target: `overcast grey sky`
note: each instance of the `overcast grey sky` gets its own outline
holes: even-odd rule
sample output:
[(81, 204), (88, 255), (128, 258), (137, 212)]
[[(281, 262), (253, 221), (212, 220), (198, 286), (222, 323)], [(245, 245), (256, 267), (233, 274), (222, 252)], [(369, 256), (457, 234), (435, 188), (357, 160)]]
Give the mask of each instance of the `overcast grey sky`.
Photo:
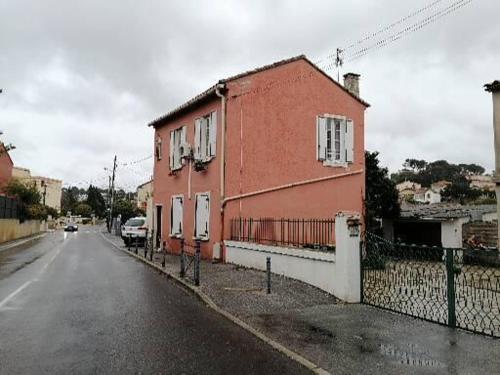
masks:
[[(116, 0), (57, 1), (53, 0), (0, 0), (0, 89), (0, 129), (5, 132), (1, 139), (18, 147), (10, 153), (16, 165), (27, 167), (37, 174), (63, 179), (65, 183), (87, 185), (89, 181), (103, 185), (107, 184), (105, 167), (110, 167), (115, 152), (121, 162), (137, 160), (152, 154), (153, 135), (146, 124), (224, 77), (271, 62), (303, 53), (315, 61), (433, 2), (429, 0), (402, 1), (398, 0), (303, 1), (293, 0), (212, 1)], [(373, 105), (366, 114), (366, 149), (380, 151), (382, 162), (395, 171), (407, 157), (481, 164), (489, 170), (493, 169), (492, 105), (490, 96), (481, 89), (484, 83), (500, 78), (500, 0), (475, 0), (459, 10), (383, 48), (374, 49), (361, 58), (347, 63), (341, 72), (351, 71), (361, 73), (361, 96)], [(130, 166), (119, 167), (118, 183), (131, 190), (151, 175), (152, 159)], [(456, 0), (441, 0), (428, 10), (390, 29), (384, 36), (392, 34), (452, 4)], [(378, 35), (359, 47), (366, 47), (377, 41)]]

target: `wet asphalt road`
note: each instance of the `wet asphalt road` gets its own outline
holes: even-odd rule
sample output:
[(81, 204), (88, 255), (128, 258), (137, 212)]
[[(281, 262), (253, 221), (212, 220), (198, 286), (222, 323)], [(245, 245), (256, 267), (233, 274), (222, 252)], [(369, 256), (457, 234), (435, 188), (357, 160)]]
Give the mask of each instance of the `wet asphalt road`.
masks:
[(74, 233), (55, 232), (32, 244), (0, 252), (0, 374), (112, 374), (116, 373), (217, 374), (301, 374), (309, 372), (203, 305), (181, 288), (146, 266), (112, 247), (100, 236), (98, 227), (88, 227)]

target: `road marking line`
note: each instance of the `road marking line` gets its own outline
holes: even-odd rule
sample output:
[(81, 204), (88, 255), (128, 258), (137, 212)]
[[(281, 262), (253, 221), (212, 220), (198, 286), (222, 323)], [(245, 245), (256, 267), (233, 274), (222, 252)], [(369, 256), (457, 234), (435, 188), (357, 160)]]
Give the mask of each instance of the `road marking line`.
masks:
[(18, 294), (33, 282), (33, 280), (30, 280), (25, 283), (20, 287), (16, 290), (10, 294), (3, 300), (0, 303), (0, 308), (1, 308), (5, 305)]
[(38, 281), (39, 278), (45, 271), (53, 262), (59, 254), (62, 249), (62, 245), (59, 248), (51, 259), (45, 264), (37, 275), (33, 278), (25, 283), (20, 287), (6, 297), (4, 300), (0, 301), (0, 310), (4, 306), (11, 300), (15, 297), (32, 283), (35, 281)]

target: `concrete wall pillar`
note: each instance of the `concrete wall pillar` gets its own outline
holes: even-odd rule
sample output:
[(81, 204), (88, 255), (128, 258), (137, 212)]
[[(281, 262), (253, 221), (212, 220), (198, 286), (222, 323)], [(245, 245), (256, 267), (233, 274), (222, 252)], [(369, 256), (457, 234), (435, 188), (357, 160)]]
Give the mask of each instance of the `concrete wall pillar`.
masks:
[(351, 303), (358, 303), (361, 301), (360, 258), (360, 224), (359, 215), (355, 214), (339, 213), (336, 217), (335, 224), (336, 246), (336, 265), (337, 271), (335, 276), (336, 296), (344, 301)]
[[(497, 201), (497, 214), (498, 220), (496, 223), (500, 223), (500, 81), (497, 80), (489, 84), (486, 84), (485, 87), (486, 91), (491, 92), (493, 101), (493, 116), (494, 138), (495, 160), (495, 175), (494, 177), (496, 185), (495, 189)], [(498, 238), (497, 243), (497, 248), (500, 249), (500, 225), (498, 224), (497, 225)]]

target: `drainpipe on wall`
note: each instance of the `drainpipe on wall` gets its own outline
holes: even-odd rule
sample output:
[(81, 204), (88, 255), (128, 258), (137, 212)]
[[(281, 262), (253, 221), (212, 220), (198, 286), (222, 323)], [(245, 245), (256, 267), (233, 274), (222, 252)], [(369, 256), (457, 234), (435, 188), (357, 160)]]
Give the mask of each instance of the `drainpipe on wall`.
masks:
[(493, 114), (494, 136), (495, 164), (495, 171), (494, 180), (496, 185), (495, 189), (497, 201), (497, 249), (500, 249), (500, 227), (499, 223), (500, 219), (500, 81), (497, 80), (489, 84), (484, 85), (485, 90), (492, 93), (493, 103)]
[(220, 239), (220, 257), (222, 262), (225, 262), (224, 230), (224, 223), (225, 193), (225, 154), (226, 132), (226, 96), (220, 92), (221, 90), (225, 90), (226, 88), (225, 84), (219, 83), (216, 88), (215, 92), (217, 96), (221, 98), (221, 153), (220, 176), (220, 218), (221, 222)]

